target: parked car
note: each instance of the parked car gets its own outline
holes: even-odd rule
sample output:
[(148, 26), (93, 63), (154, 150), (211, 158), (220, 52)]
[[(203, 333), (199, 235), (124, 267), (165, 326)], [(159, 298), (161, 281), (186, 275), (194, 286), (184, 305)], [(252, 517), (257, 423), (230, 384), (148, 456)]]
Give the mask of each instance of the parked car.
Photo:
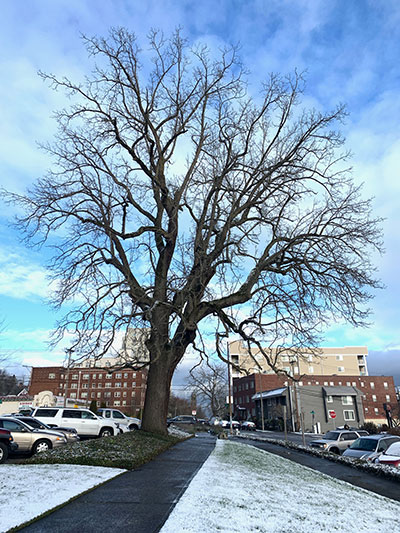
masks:
[(358, 438), (364, 434), (368, 433), (363, 430), (352, 431), (344, 430), (336, 430), (332, 431), (328, 431), (321, 439), (314, 440), (309, 443), (310, 447), (319, 449), (322, 451), (328, 451), (337, 454), (341, 454), (345, 450)]
[[(221, 420), (220, 422), (220, 426), (224, 428), (229, 429), (230, 427), (230, 421), (228, 420)], [(240, 429), (240, 424), (238, 421), (234, 420), (232, 420), (232, 429)]]
[(18, 444), (14, 440), (12, 435), (10, 431), (5, 429), (0, 429), (0, 464), (6, 461), (10, 452), (18, 451)]
[(385, 452), (380, 455), (376, 462), (380, 464), (389, 466), (400, 467), (400, 442), (396, 442), (391, 444)]
[(14, 440), (18, 445), (18, 451), (23, 452), (38, 453), (46, 451), (50, 449), (59, 447), (67, 444), (67, 439), (63, 434), (55, 431), (41, 430), (35, 430), (31, 427), (18, 419), (10, 417), (0, 417), (0, 428), (6, 429), (11, 432), (11, 434)]
[[(77, 430), (73, 428), (69, 428), (56, 426), (55, 428), (52, 428), (46, 424), (35, 418), (30, 416), (22, 416), (18, 414), (13, 416), (18, 419), (18, 420), (22, 420), (25, 424), (27, 424), (34, 429), (45, 430), (54, 432), (55, 429), (59, 433), (63, 433), (67, 439), (68, 443), (76, 442), (80, 440), (80, 438), (77, 433)], [(6, 416), (11, 416), (13, 415), (3, 415)]]
[(243, 430), (252, 431), (256, 431), (256, 425), (254, 422), (250, 421), (242, 421), (240, 424), (240, 429)]
[(383, 434), (377, 434), (379, 435), (362, 436), (357, 439), (344, 451), (343, 456), (361, 460), (374, 461), (384, 452), (386, 451), (389, 446), (395, 442), (400, 442), (400, 437)]
[(32, 416), (43, 422), (52, 428), (59, 426), (62, 427), (71, 427), (75, 429), (80, 437), (104, 437), (120, 434), (119, 427), (113, 421), (104, 419), (96, 415), (88, 409), (84, 408), (68, 408), (46, 407), (38, 407), (33, 410)]
[(102, 417), (108, 420), (112, 420), (115, 423), (126, 427), (130, 430), (136, 430), (140, 429), (141, 425), (141, 420), (133, 417), (129, 417), (120, 411), (116, 409), (106, 408), (102, 408), (97, 410), (97, 414)]
[(168, 418), (167, 421), (167, 427), (168, 425), (177, 423), (178, 424), (196, 424), (198, 419), (194, 416), (190, 415), (179, 415), (172, 418)]

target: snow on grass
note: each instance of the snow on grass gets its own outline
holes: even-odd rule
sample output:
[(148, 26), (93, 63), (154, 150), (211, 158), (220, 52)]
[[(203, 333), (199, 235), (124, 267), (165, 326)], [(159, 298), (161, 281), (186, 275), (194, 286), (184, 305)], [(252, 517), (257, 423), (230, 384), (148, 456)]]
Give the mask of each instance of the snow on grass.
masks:
[(360, 533), (392, 533), (400, 530), (400, 504), (396, 502), (315, 471), (286, 459), (244, 444), (219, 440), (215, 449), (193, 480), (162, 528), (161, 533), (198, 533), (206, 531), (230, 532), (286, 533), (292, 531), (299, 533), (329, 532), (346, 533), (353, 531)]
[(63, 465), (59, 464), (51, 465), (12, 465), (2, 464), (0, 468), (0, 531), (3, 532), (24, 523), (61, 504), (97, 485), (112, 478), (125, 471), (121, 469), (73, 465)]

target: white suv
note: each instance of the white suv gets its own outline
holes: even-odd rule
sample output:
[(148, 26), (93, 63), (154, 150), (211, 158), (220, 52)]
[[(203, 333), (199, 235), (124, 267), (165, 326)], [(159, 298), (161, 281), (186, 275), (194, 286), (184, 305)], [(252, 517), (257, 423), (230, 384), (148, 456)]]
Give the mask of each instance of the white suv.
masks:
[(39, 407), (34, 409), (31, 416), (35, 417), (44, 423), (52, 427), (65, 426), (75, 428), (79, 436), (86, 437), (102, 437), (115, 435), (120, 433), (118, 426), (110, 420), (106, 420), (96, 415), (88, 409), (80, 408)]
[(108, 420), (112, 420), (112, 421), (120, 426), (124, 426), (131, 430), (135, 430), (140, 429), (141, 425), (141, 420), (137, 418), (131, 417), (126, 416), (125, 414), (120, 411), (116, 409), (106, 408), (101, 408), (97, 410), (97, 414)]

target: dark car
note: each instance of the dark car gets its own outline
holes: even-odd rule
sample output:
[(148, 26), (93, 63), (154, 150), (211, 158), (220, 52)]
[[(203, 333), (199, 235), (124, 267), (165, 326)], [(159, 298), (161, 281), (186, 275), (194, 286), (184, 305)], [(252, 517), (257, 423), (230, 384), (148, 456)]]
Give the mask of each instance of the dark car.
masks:
[(353, 458), (353, 459), (364, 460), (372, 462), (376, 460), (383, 453), (387, 450), (390, 445), (396, 442), (400, 442), (400, 437), (384, 434), (377, 434), (379, 435), (362, 436), (354, 441), (344, 452), (342, 456)]
[(11, 432), (5, 429), (0, 428), (0, 464), (6, 461), (10, 452), (18, 451), (18, 444), (14, 442)]
[(198, 419), (194, 416), (190, 415), (179, 415), (172, 418), (168, 418), (167, 421), (167, 425), (174, 424), (196, 424)]

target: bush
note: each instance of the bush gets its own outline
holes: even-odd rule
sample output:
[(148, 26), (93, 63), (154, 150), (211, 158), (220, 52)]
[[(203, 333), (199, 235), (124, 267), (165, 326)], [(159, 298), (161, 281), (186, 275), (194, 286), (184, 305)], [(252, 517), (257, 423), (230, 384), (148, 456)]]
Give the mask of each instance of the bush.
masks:
[(380, 433), (380, 429), (375, 423), (371, 422), (366, 422), (359, 428), (366, 431), (371, 435)]
[(391, 427), (393, 428), (389, 428), (387, 432), (390, 434), (397, 436), (400, 436), (400, 427)]

